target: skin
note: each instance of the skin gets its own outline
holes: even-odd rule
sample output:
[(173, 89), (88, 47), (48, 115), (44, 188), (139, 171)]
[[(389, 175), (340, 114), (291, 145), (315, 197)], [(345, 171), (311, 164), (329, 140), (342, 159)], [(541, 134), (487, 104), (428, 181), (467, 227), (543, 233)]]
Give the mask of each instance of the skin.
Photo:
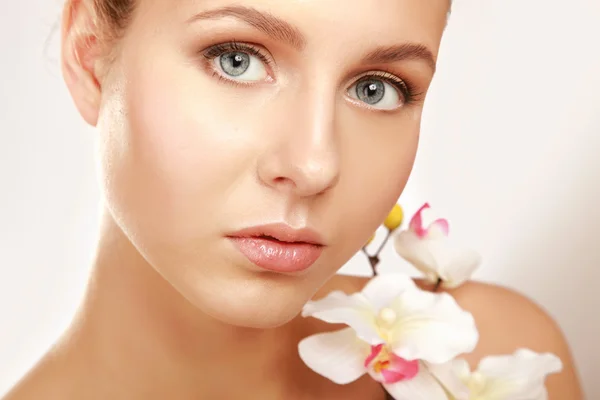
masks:
[[(98, 107), (86, 113), (86, 120), (98, 126), (100, 163), (99, 174), (108, 209), (114, 222), (151, 266), (193, 305), (216, 319), (237, 326), (270, 328), (291, 320), (309, 298), (364, 244), (397, 200), (409, 176), (418, 141), (422, 100), (388, 113), (352, 103), (346, 92), (362, 74), (385, 68), (415, 85), (418, 92), (426, 92), (434, 72), (426, 62), (416, 60), (384, 65), (360, 65), (361, 58), (378, 47), (414, 42), (427, 46), (436, 55), (449, 6), (445, 0), (435, 0), (435, 9), (411, 1), (382, 0), (376, 23), (369, 22), (370, 5), (354, 6), (343, 12), (340, 1), (295, 1), (283, 6), (279, 0), (236, 2), (268, 11), (295, 26), (306, 38), (302, 51), (268, 37), (249, 25), (231, 18), (185, 22), (197, 13), (231, 4), (227, 1), (183, 1), (175, 8), (170, 1), (144, 1), (121, 43), (120, 52), (98, 91)], [(258, 271), (223, 238), (238, 229), (280, 221), (296, 228), (310, 227), (321, 235), (326, 246), (322, 256), (309, 271), (293, 276)], [(275, 60), (267, 79), (242, 86), (217, 78), (200, 53), (208, 47), (231, 40), (260, 44)], [(371, 40), (382, 31), (389, 32), (376, 43)], [(395, 15), (404, 14), (407, 22), (399, 25)], [(353, 35), (344, 34), (353, 25)]]
[[(384, 399), (383, 389), (368, 378), (340, 387), (309, 371), (297, 357), (297, 343), (302, 337), (334, 327), (296, 317), (305, 303), (334, 289), (357, 292), (366, 281), (333, 275), (372, 235), (399, 197), (410, 174), (417, 147), (423, 101), (435, 70), (428, 60), (414, 58), (388, 63), (363, 63), (360, 59), (377, 48), (412, 43), (425, 47), (435, 62), (448, 12), (448, 0), (382, 0), (350, 3), (344, 0), (242, 0), (234, 3), (278, 16), (304, 35), (302, 40), (287, 44), (233, 17), (188, 22), (196, 14), (232, 4), (226, 0), (178, 0), (141, 1), (123, 38), (109, 43), (85, 2), (75, 1), (66, 7), (63, 34), (63, 68), (66, 83), (83, 118), (98, 129), (99, 180), (105, 200), (101, 232), (87, 295), (70, 329), (5, 399), (154, 399), (241, 398), (280, 399)], [(557, 353), (566, 365), (565, 372), (550, 379), (551, 398), (581, 398), (569, 351), (560, 332), (544, 312), (513, 292), (471, 283), (451, 294), (478, 319), (483, 340), (469, 359), (474, 365), (481, 356), (525, 347)], [(314, 266), (301, 273), (281, 274), (259, 270), (235, 250), (225, 236), (241, 228), (281, 221), (295, 228), (310, 227), (321, 234), (326, 247)], [(274, 61), (252, 76), (258, 80), (236, 84), (201, 55), (205, 49), (230, 40), (253, 44)], [(395, 109), (385, 111), (354, 98), (352, 89), (361, 76), (382, 70), (411, 86), (414, 99), (402, 103), (403, 94), (386, 85), (386, 103)], [(505, 335), (507, 325), (515, 335)]]

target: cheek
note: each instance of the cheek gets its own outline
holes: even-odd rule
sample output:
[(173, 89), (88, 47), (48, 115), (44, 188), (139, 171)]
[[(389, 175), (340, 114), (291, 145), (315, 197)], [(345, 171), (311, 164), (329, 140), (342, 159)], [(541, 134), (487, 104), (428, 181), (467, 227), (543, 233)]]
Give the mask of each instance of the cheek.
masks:
[(239, 137), (244, 133), (237, 121), (226, 117), (228, 107), (213, 94), (194, 92), (194, 80), (199, 78), (190, 73), (175, 74), (171, 67), (158, 65), (152, 69), (140, 69), (137, 75), (132, 75), (108, 100), (105, 115), (106, 124), (101, 129), (102, 176), (105, 195), (114, 215), (122, 221), (121, 225), (149, 246), (159, 243), (179, 247), (194, 246), (218, 226), (218, 217), (224, 194), (237, 184), (252, 161), (252, 150)]
[(420, 124), (419, 119), (412, 115), (401, 123), (394, 127), (387, 127), (388, 129), (384, 135), (390, 137), (388, 145), (382, 146), (378, 150), (377, 154), (373, 154), (371, 161), (374, 166), (369, 178), (370, 185), (373, 190), (372, 197), (375, 202), (383, 202), (381, 211), (378, 214), (385, 217), (401, 194), (406, 184), (412, 170), (418, 145), (419, 138)]
[(377, 125), (354, 120), (351, 125), (352, 135), (358, 139), (347, 145), (352, 147), (345, 150), (346, 154), (352, 154), (356, 156), (344, 160), (344, 175), (340, 181), (340, 192), (337, 201), (340, 208), (337, 224), (340, 231), (340, 244), (351, 253), (362, 247), (385, 218), (399, 198), (406, 184), (413, 166), (417, 148), (420, 128), (419, 110), (389, 121), (378, 121)]

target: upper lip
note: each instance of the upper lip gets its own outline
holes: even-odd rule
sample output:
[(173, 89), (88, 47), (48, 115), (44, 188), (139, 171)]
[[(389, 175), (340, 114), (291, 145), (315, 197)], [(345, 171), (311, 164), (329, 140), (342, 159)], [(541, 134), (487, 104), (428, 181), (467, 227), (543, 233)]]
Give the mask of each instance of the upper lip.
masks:
[(317, 232), (309, 228), (294, 229), (288, 225), (279, 223), (251, 227), (243, 229), (229, 235), (229, 237), (243, 238), (262, 237), (266, 237), (278, 240), (278, 241), (292, 243), (304, 243), (324, 246), (323, 240)]

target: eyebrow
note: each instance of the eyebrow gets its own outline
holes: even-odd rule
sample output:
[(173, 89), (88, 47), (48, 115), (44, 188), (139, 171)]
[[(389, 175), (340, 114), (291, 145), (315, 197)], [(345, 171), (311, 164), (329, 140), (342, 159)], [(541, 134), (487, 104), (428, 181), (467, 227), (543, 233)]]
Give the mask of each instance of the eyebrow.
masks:
[(259, 11), (252, 8), (240, 6), (229, 6), (202, 12), (193, 16), (192, 18), (188, 19), (188, 24), (200, 20), (204, 20), (217, 19), (231, 17), (238, 19), (261, 31), (276, 40), (285, 42), (300, 51), (306, 46), (306, 39), (302, 33), (295, 27), (287, 22), (268, 13)]
[(365, 64), (382, 64), (391, 63), (409, 60), (424, 61), (435, 73), (436, 67), (436, 61), (433, 54), (425, 45), (412, 43), (405, 43), (403, 44), (384, 47), (376, 49), (365, 56), (362, 61)]
[[(307, 40), (300, 30), (289, 23), (269, 13), (260, 11), (253, 8), (241, 6), (227, 6), (201, 12), (188, 19), (188, 24), (200, 20), (211, 20), (232, 17), (242, 21), (257, 29), (275, 40), (282, 41), (301, 51), (305, 48)], [(377, 48), (366, 55), (362, 60), (362, 64), (385, 64), (409, 60), (424, 61), (435, 73), (436, 67), (436, 61), (434, 55), (425, 45), (413, 43), (405, 43), (403, 44)]]

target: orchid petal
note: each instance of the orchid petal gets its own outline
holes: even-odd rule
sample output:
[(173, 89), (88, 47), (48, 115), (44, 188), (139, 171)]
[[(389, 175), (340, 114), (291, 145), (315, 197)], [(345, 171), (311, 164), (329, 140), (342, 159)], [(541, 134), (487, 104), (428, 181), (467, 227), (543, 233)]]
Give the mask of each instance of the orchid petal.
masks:
[(392, 384), (383, 384), (384, 387), (395, 400), (447, 400), (448, 398), (444, 390), (436, 380), (429, 372), (426, 368), (420, 368), (419, 373), (412, 379), (400, 381)]
[(448, 236), (449, 232), (449, 224), (446, 219), (437, 217), (428, 203), (425, 203), (413, 216), (410, 220), (408, 229), (422, 239), (429, 238), (436, 238)]
[(410, 231), (402, 231), (395, 237), (394, 244), (394, 248), (399, 255), (420, 271), (427, 275), (429, 280), (433, 280), (435, 282), (437, 280), (439, 267), (437, 266), (435, 258), (431, 252), (429, 246), (429, 241), (420, 239), (417, 234), (409, 230)]
[(426, 235), (427, 239), (434, 239), (446, 237), (449, 235), (449, 222), (445, 219), (439, 218), (429, 225)]
[(469, 279), (480, 264), (481, 260), (480, 255), (474, 251), (456, 244), (447, 238), (427, 239), (419, 239), (416, 234), (409, 231), (402, 231), (395, 238), (394, 245), (396, 252), (420, 271), (426, 275), (428, 280), (435, 282), (440, 277), (444, 282), (444, 286), (450, 288), (459, 286)]
[(389, 384), (400, 381), (414, 378), (418, 373), (421, 367), (421, 363), (417, 360), (409, 361), (405, 360), (391, 352), (382, 344), (376, 346), (372, 346), (371, 351), (364, 364), (372, 378), (379, 382)]
[(458, 250), (455, 255), (444, 268), (442, 273), (443, 286), (447, 288), (454, 288), (460, 286), (470, 278), (481, 263), (481, 256), (476, 251), (466, 249)]
[(468, 382), (470, 375), (470, 368), (467, 362), (462, 359), (456, 359), (443, 364), (436, 364), (424, 363), (430, 372), (451, 395), (454, 400), (469, 400), (469, 389), (465, 383)]
[(485, 378), (487, 382), (484, 393), (487, 399), (500, 400), (509, 396), (511, 400), (543, 400), (547, 398), (547, 393), (544, 384), (547, 375), (562, 371), (562, 363), (558, 357), (549, 353), (540, 354), (524, 349), (520, 349), (512, 355), (488, 357), (481, 361), (477, 373)]
[(409, 379), (407, 380), (413, 379), (417, 375), (418, 371), (419, 365), (418, 361), (407, 361), (400, 358), (396, 356), (400, 361), (392, 361), (392, 364), (389, 369), (384, 369), (381, 373), (383, 377), (385, 382), (396, 382)]
[(369, 346), (358, 338), (352, 328), (346, 328), (338, 331), (319, 334), (311, 336), (302, 340), (298, 345), (300, 357), (308, 367), (317, 373), (325, 377), (338, 384), (346, 384), (354, 381), (366, 373), (366, 369), (364, 365), (365, 354), (369, 353)]
[(427, 247), (428, 252), (435, 261), (431, 265), (435, 268), (434, 272), (444, 281), (446, 287), (456, 287), (468, 280), (479, 265), (481, 261), (480, 255), (475, 251), (459, 245), (448, 239), (441, 239), (439, 240), (423, 240), (422, 245)]
[(409, 230), (410, 230), (419, 236), (422, 236), (426, 233), (425, 228), (423, 225), (422, 214), (424, 210), (425, 210), (431, 207), (428, 203), (424, 203), (417, 211), (410, 220), (409, 225)]
[(486, 376), (493, 377), (501, 377), (505, 378), (514, 376), (517, 377), (526, 375), (532, 378), (539, 379), (545, 378), (548, 374), (560, 372), (562, 369), (562, 363), (559, 358), (552, 354), (548, 353), (539, 354), (527, 349), (519, 349), (513, 355), (488, 357), (482, 360), (479, 365), (478, 371)]
[(375, 346), (371, 346), (371, 351), (364, 362), (365, 368), (368, 368), (371, 363), (379, 356), (384, 348), (384, 344), (380, 344)]
[(396, 312), (397, 320), (391, 328), (391, 345), (395, 354), (407, 360), (419, 359), (434, 364), (441, 364), (446, 363), (460, 354), (471, 352), (475, 347), (479, 337), (473, 316), (460, 308), (452, 296), (446, 293), (434, 293), (418, 290), (411, 290), (405, 292), (396, 299), (391, 307)]
[(370, 280), (363, 289), (362, 293), (367, 299), (373, 307), (376, 312), (390, 304), (392, 300), (407, 290), (412, 289), (416, 289), (417, 287), (413, 280), (408, 276), (404, 274), (394, 273), (387, 273), (389, 274), (378, 275)]
[(339, 323), (348, 325), (355, 330), (357, 336), (372, 346), (383, 342), (379, 335), (376, 323), (376, 316), (375, 311), (366, 298), (362, 293), (358, 293), (351, 295), (347, 295), (340, 291), (334, 291), (324, 298), (319, 300), (309, 302), (303, 307), (302, 316), (307, 317), (313, 317), (329, 323)]

